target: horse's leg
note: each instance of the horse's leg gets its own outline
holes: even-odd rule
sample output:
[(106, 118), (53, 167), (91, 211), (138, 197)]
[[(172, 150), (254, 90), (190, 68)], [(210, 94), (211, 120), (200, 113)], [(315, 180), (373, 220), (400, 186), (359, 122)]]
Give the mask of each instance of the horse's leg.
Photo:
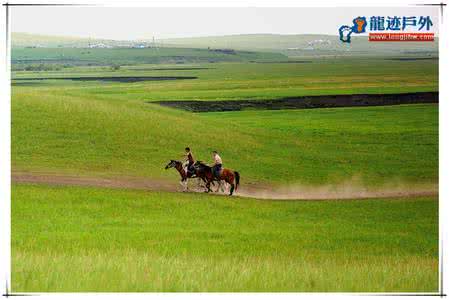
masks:
[(232, 182), (231, 185), (230, 194), (228, 195), (232, 196), (234, 191), (234, 185)]
[(219, 185), (217, 189), (217, 193), (220, 190), (223, 194), (226, 187), (226, 180), (228, 179), (224, 178), (221, 178), (223, 179), (219, 180)]
[(221, 182), (222, 181), (218, 180), (218, 185), (216, 191), (215, 190), (216, 193), (219, 192), (220, 186), (221, 186)]
[[(179, 182), (180, 184), (180, 185), (184, 188), (184, 186), (183, 179)], [(183, 189), (183, 191), (185, 190)]]
[(219, 190), (222, 184), (221, 180), (218, 181), (218, 186), (215, 192), (219, 192)]
[(201, 177), (202, 181), (203, 179), (204, 185), (201, 186), (205, 189), (205, 192), (209, 191), (208, 190), (208, 184), (209, 182), (207, 177)]
[(181, 182), (182, 188), (183, 186), (183, 192), (186, 192), (188, 190), (187, 179), (183, 179)]
[(201, 182), (201, 178), (199, 176), (197, 179), (197, 189), (200, 189), (201, 185), (200, 186)]
[(227, 180), (226, 180), (231, 186), (230, 190), (230, 194), (229, 194), (230, 196), (233, 195), (234, 189), (235, 189), (234, 180), (234, 176), (230, 175), (232, 176), (227, 177)]
[(220, 186), (221, 188), (221, 192), (224, 193), (226, 188), (226, 181), (222, 181)]
[(202, 188), (206, 189), (206, 186), (207, 182), (205, 178), (203, 177), (199, 177), (198, 182), (198, 186), (200, 191)]

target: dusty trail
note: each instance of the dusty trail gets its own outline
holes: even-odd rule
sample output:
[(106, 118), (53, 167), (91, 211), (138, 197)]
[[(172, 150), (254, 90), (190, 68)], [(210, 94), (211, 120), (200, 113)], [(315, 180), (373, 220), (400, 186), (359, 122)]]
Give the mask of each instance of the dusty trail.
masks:
[[(243, 197), (272, 200), (322, 200), (382, 198), (428, 196), (434, 196), (438, 195), (438, 184), (409, 185), (398, 182), (389, 184), (380, 188), (370, 189), (364, 187), (355, 180), (349, 180), (339, 185), (311, 186), (293, 185), (281, 187), (273, 187), (266, 185), (255, 185), (255, 184), (239, 186), (238, 190), (235, 195)], [(82, 186), (127, 189), (136, 189), (152, 191), (181, 192), (181, 187), (177, 181), (162, 180), (147, 178), (126, 177), (104, 178), (59, 174), (20, 172), (12, 172), (12, 183), (26, 183), (45, 184), (59, 186)], [(191, 191), (198, 191), (196, 179), (190, 181), (189, 187)]]
[(368, 188), (352, 180), (335, 185), (310, 186), (298, 185), (293, 185), (270, 188), (248, 187), (240, 190), (238, 196), (262, 199), (281, 200), (329, 200), (352, 199), (386, 198), (405, 197), (432, 196), (438, 196), (438, 185), (434, 184), (411, 185), (400, 183), (386, 185), (374, 188)]
[(59, 186), (79, 186), (102, 187), (112, 188), (135, 189), (139, 189), (155, 191), (164, 191), (175, 192), (178, 184), (176, 181), (170, 181), (160, 180), (129, 177), (105, 178), (89, 177), (71, 175), (59, 174), (31, 173), (19, 172), (13, 172), (11, 178), (13, 183), (28, 183), (47, 184)]

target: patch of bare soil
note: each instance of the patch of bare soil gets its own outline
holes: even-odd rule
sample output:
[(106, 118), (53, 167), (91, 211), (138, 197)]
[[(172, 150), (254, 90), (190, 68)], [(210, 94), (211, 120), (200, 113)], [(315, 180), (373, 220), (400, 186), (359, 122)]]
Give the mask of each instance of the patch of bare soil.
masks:
[(13, 79), (13, 85), (17, 85), (18, 81), (25, 81), (48, 80), (62, 80), (83, 81), (96, 81), (115, 82), (130, 83), (144, 81), (159, 81), (174, 80), (197, 79), (197, 77), (193, 76), (132, 76), (134, 77), (127, 76), (112, 76), (108, 77), (67, 77), (53, 78), (49, 77), (33, 78), (17, 78)]
[[(278, 187), (273, 187), (266, 185), (244, 185), (239, 187), (235, 194), (237, 196), (260, 199), (275, 200), (318, 200), (351, 199), (386, 198), (401, 197), (432, 196), (438, 195), (438, 185), (434, 184), (412, 185), (398, 182), (376, 188), (366, 188), (353, 179), (338, 185), (314, 186), (291, 185)], [(89, 177), (70, 175), (17, 172), (12, 172), (12, 183), (26, 183), (45, 184), (57, 186), (82, 186), (127, 189), (136, 189), (154, 191), (181, 192), (182, 188), (177, 181), (159, 180), (146, 178), (126, 177), (104, 178)], [(199, 192), (205, 191), (197, 186), (197, 179), (191, 179), (189, 185), (190, 191)], [(226, 190), (225, 193), (219, 192), (220, 195), (227, 195)], [(211, 187), (215, 191), (216, 187)]]
[(342, 95), (308, 96), (291, 97), (287, 98), (268, 100), (219, 100), (209, 101), (187, 100), (175, 100), (153, 101), (146, 103), (157, 104), (168, 107), (194, 112), (211, 112), (230, 111), (253, 110), (270, 110), (293, 109), (333, 108), (340, 107), (384, 106), (391, 105), (429, 103), (438, 103), (438, 92), (419, 92), (415, 93), (389, 94), (364, 94)]
[(168, 67), (164, 68), (137, 68), (134, 70), (143, 71), (163, 71), (172, 70), (177, 71), (177, 70), (181, 71), (186, 70), (207, 70), (212, 69), (214, 68), (202, 67)]

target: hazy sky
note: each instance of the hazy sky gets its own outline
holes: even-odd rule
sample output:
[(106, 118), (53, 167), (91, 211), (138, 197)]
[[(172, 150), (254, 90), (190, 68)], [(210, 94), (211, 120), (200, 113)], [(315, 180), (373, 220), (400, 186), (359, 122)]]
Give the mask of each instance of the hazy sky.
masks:
[(338, 28), (342, 25), (351, 25), (352, 19), (358, 16), (432, 16), (434, 33), (438, 31), (438, 24), (439, 8), (426, 6), (393, 8), (394, 7), (376, 8), (363, 7), (357, 8), (285, 8), (196, 8), (108, 7), (42, 7), (31, 6), (27, 7), (11, 7), (11, 23), (13, 32), (24, 32), (51, 35), (60, 35), (114, 39), (138, 39), (155, 37), (160, 38), (203, 36), (235, 34), (259, 33), (298, 34), (338, 34)]

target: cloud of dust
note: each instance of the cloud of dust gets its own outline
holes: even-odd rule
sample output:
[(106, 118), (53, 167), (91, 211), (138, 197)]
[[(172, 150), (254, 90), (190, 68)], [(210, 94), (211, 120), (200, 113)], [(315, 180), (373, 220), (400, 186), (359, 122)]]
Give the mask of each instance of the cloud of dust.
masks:
[(316, 186), (297, 184), (291, 184), (282, 186), (268, 187), (244, 186), (240, 187), (236, 193), (238, 196), (262, 199), (295, 200), (320, 200), (343, 199), (377, 198), (400, 197), (421, 196), (438, 195), (438, 184), (434, 183), (407, 183), (400, 180), (389, 180), (388, 183), (371, 187), (364, 183), (359, 177), (354, 177), (349, 180), (337, 184), (321, 185)]

